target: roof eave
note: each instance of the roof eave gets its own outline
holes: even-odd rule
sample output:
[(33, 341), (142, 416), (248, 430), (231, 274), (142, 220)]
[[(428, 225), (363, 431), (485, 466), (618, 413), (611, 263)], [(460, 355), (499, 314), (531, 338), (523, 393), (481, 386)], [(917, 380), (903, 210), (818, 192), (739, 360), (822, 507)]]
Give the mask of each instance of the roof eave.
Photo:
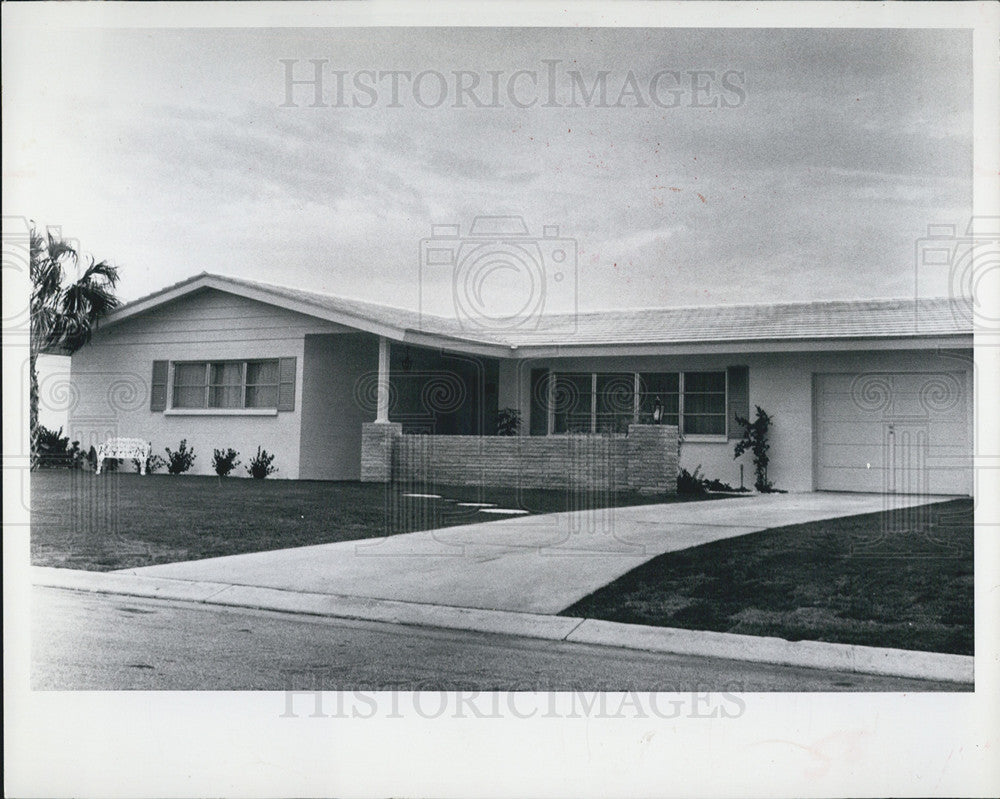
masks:
[(898, 349), (970, 349), (974, 346), (972, 333), (889, 336), (829, 337), (750, 339), (732, 339), (713, 341), (687, 341), (611, 344), (590, 343), (582, 344), (520, 344), (516, 350), (518, 359), (549, 357), (585, 357), (635, 355), (676, 355), (722, 353), (756, 353), (833, 350)]

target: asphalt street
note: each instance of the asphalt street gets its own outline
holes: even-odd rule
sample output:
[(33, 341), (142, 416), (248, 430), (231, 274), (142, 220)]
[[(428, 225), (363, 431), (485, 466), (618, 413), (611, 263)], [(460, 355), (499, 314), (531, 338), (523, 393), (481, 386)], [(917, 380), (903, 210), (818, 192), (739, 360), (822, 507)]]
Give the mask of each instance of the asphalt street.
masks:
[(667, 654), (501, 635), (326, 618), (36, 587), (32, 597), (32, 687), (37, 690), (390, 690), (745, 692), (792, 691), (963, 691), (955, 684)]

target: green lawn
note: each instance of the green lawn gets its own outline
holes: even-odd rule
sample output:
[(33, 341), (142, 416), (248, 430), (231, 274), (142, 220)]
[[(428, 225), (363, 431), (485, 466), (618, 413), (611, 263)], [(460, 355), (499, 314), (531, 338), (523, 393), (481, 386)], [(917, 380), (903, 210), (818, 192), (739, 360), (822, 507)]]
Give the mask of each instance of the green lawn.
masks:
[(639, 567), (566, 609), (561, 615), (596, 618), (629, 623), (780, 637), (973, 655), (973, 500), (959, 499), (897, 514), (877, 513), (773, 529), (662, 555)]
[(52, 469), (31, 473), (31, 557), (34, 565), (96, 570), (108, 570), (242, 553), (375, 537), (506, 518), (456, 506), (459, 501), (491, 502), (501, 507), (545, 513), (584, 508), (704, 499), (677, 495), (644, 496), (628, 492), (614, 495), (560, 491), (439, 487), (408, 490), (442, 495), (443, 499), (403, 497), (405, 490), (352, 482), (291, 481), (114, 473), (96, 476), (89, 472)]

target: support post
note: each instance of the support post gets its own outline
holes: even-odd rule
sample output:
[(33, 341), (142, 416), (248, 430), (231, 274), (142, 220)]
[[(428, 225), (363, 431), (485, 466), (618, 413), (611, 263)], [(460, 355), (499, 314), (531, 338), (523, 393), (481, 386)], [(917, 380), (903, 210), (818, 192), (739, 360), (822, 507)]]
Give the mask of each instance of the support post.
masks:
[(390, 392), (389, 375), (389, 343), (386, 337), (380, 335), (379, 340), (378, 369), (376, 423), (388, 423), (388, 409)]

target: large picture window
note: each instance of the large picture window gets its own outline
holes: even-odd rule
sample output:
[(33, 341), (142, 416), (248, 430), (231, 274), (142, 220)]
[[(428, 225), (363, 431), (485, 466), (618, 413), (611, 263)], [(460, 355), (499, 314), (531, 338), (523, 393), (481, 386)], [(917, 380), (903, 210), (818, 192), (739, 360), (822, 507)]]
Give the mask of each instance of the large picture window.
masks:
[(178, 362), (174, 364), (172, 407), (180, 409), (235, 409), (250, 408), (273, 409), (278, 408), (279, 388), (279, 363), (277, 359), (272, 360), (197, 362)]
[[(654, 422), (654, 409), (660, 406), (660, 423), (678, 426), (681, 435), (725, 436), (727, 432), (727, 379), (725, 371), (645, 373), (550, 373), (546, 382), (540, 370), (536, 370), (533, 392), (532, 434), (543, 434), (548, 428), (554, 433), (624, 433), (631, 423), (649, 424)], [(537, 424), (534, 416), (536, 409), (542, 415)], [(546, 418), (550, 418), (551, 426), (541, 424)]]

